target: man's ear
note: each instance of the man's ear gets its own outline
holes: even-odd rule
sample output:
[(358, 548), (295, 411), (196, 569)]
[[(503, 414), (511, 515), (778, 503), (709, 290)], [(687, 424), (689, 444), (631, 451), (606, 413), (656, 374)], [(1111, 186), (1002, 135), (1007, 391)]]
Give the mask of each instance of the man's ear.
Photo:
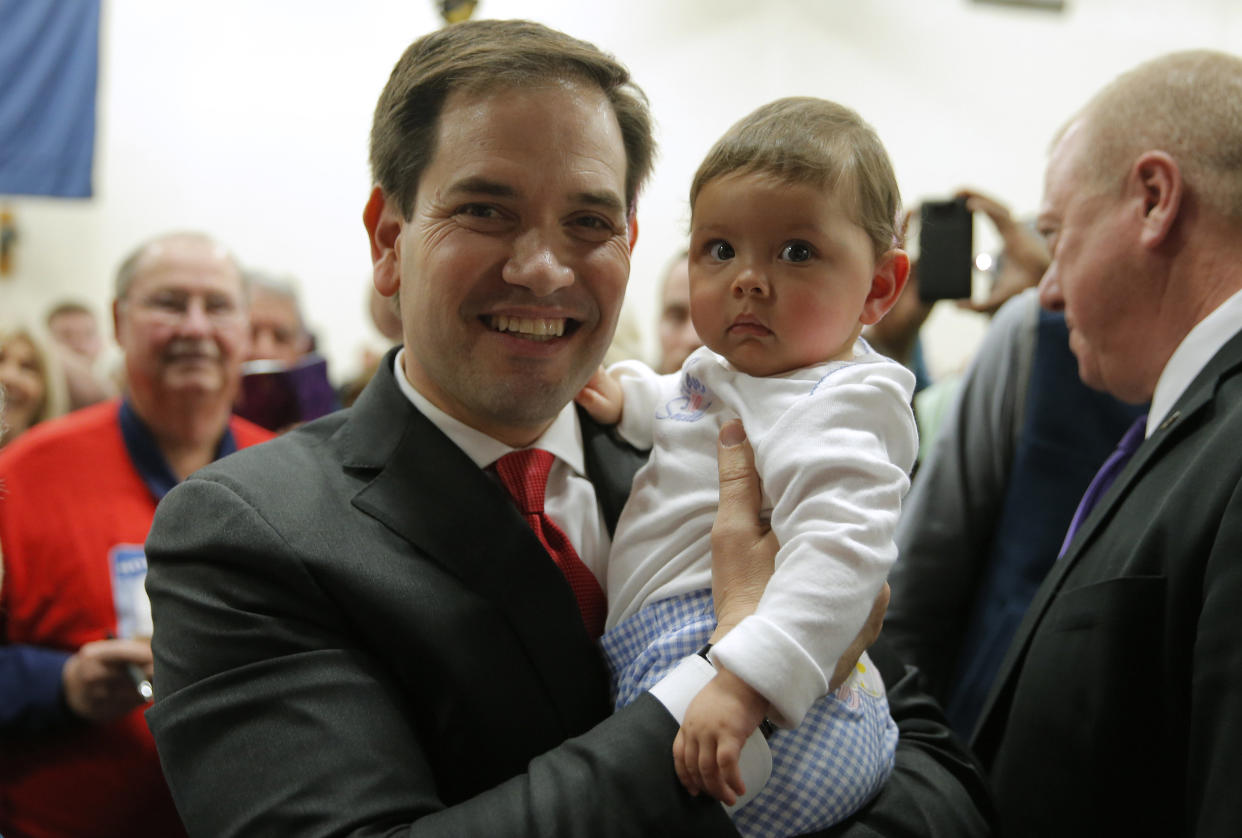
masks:
[(627, 226), (629, 250), (632, 253), (638, 239), (638, 225), (635, 208), (631, 207), (627, 217)]
[(1140, 202), (1143, 210), (1140, 233), (1140, 243), (1149, 248), (1159, 247), (1170, 236), (1180, 211), (1184, 196), (1184, 183), (1178, 164), (1170, 155), (1162, 151), (1148, 151), (1139, 156), (1131, 168), (1128, 187)]
[(888, 251), (877, 261), (870, 291), (864, 303), (860, 320), (863, 325), (872, 325), (880, 320), (894, 305), (904, 289), (910, 272), (910, 262), (907, 253), (903, 250), (895, 248)]
[(404, 224), (404, 217), (396, 201), (386, 195), (378, 184), (373, 190), (364, 208), (363, 222), (368, 234), (373, 264), (373, 282), (380, 295), (389, 297), (396, 293), (400, 285), (400, 262), (397, 243)]

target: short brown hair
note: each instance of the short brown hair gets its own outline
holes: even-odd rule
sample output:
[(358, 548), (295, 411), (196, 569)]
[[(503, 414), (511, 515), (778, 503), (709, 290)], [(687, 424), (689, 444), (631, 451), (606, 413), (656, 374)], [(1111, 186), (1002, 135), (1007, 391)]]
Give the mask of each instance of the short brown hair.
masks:
[(370, 156), (373, 181), (398, 203), (404, 218), (411, 216), (420, 177), (434, 155), (440, 113), (449, 93), (460, 90), (476, 93), (570, 79), (596, 84), (610, 101), (620, 127), (627, 159), (626, 188), (627, 209), (633, 210), (638, 193), (651, 171), (655, 149), (646, 95), (632, 82), (627, 68), (595, 46), (530, 21), (477, 20), (450, 25), (415, 41), (397, 62), (377, 104), (372, 127)]
[[(1082, 121), (1088, 146), (1085, 172), (1098, 187), (1120, 186), (1130, 164), (1146, 150), (1166, 151), (1178, 164), (1188, 184), (1210, 206), (1232, 218), (1242, 221), (1242, 57), (1206, 50), (1194, 50), (1170, 54), (1148, 61), (1118, 77), (1090, 100), (1069, 125)], [(1069, 128), (1068, 124), (1054, 139), (1054, 146)]]
[(876, 257), (901, 244), (900, 216), (901, 198), (892, 164), (874, 129), (849, 108), (830, 101), (809, 97), (790, 97), (765, 104), (736, 123), (713, 146), (695, 174), (690, 191), (691, 212), (702, 188), (713, 179), (733, 173), (765, 174), (792, 183), (807, 183), (842, 195), (853, 220), (868, 233)]

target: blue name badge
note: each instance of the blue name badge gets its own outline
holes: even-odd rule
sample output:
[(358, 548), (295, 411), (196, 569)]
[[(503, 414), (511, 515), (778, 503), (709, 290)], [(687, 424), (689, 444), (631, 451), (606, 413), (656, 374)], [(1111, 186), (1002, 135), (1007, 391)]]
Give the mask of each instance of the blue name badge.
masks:
[(152, 633), (152, 624), (150, 603), (145, 591), (145, 580), (147, 573), (147, 563), (143, 545), (119, 544), (110, 549), (108, 556), (117, 625), (116, 636), (122, 638), (149, 638)]

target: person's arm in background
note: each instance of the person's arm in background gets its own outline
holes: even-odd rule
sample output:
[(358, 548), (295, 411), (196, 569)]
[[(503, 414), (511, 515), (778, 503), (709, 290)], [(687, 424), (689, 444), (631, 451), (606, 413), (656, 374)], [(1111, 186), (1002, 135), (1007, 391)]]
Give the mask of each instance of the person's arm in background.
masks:
[(944, 700), (980, 574), (994, 535), (993, 529), (1004, 495), (1020, 425), (1034, 344), (1038, 302), (1033, 291), (1008, 303), (997, 314), (961, 384), (957, 396), (926, 461), (920, 467), (905, 502), (895, 535), (899, 555), (889, 577), (893, 592), (885, 633), (898, 656), (921, 669), (931, 693)]
[(22, 737), (46, 735), (81, 721), (107, 722), (126, 714), (147, 701), (138, 692), (132, 672), (139, 670), (149, 679), (151, 675), (151, 654), (149, 645), (142, 641), (123, 639), (105, 639), (85, 644), (75, 652), (22, 644), (0, 646), (0, 735)]
[(35, 735), (57, 729), (72, 722), (73, 717), (62, 697), (62, 671), (71, 653), (65, 651), (26, 645), (0, 646), (0, 732), (6, 736)]
[[(876, 639), (887, 591), (883, 592), (865, 629), (843, 660), (853, 656), (848, 665), (839, 665), (832, 681), (835, 688), (852, 669), (857, 657), (865, 647), (885, 681), (890, 711), (899, 731), (894, 773), (876, 798), (848, 820), (820, 834), (820, 838), (971, 838), (991, 835), (993, 817), (991, 799), (981, 767), (963, 743), (951, 732), (937, 703), (921, 689), (918, 670), (901, 662), (893, 653), (883, 632)], [(751, 448), (742, 435), (740, 423), (726, 423), (718, 450), (721, 485), (720, 511), (712, 535), (713, 559), (713, 586), (720, 625), (715, 641), (754, 609), (766, 583), (778, 545), (772, 533), (759, 519), (760, 493)]]

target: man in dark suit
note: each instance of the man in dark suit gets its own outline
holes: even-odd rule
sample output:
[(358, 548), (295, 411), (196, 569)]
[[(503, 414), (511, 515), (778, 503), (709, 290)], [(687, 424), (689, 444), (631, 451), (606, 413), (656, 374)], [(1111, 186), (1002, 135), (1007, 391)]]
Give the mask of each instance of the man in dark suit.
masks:
[[(364, 211), (378, 291), (401, 302), (405, 345), (389, 355), (353, 408), (302, 427), (248, 456), (199, 473), (161, 506), (149, 543), (157, 702), (148, 717), (175, 800), (192, 835), (712, 836), (736, 834), (719, 803), (685, 793), (673, 772), (674, 711), (713, 675), (705, 659), (692, 655), (649, 695), (611, 716), (605, 667), (570, 586), (489, 468), (508, 451), (536, 447), (554, 452), (544, 510), (597, 578), (639, 455), (578, 414), (570, 401), (598, 364), (612, 335), (627, 280), (637, 192), (650, 167), (652, 144), (645, 101), (622, 67), (595, 48), (532, 23), (483, 21), (453, 26), (415, 42), (398, 63), (377, 107), (371, 147), (376, 186)], [(894, 779), (866, 812), (840, 831), (852, 835), (978, 835), (986, 831), (980, 782), (970, 758), (953, 743), (935, 706), (914, 689), (915, 673), (885, 657), (879, 652), (902, 737)], [(759, 539), (757, 508), (743, 505), (717, 543), (722, 552), (772, 557), (770, 539)], [(731, 594), (718, 603), (723, 630), (736, 618)], [(725, 449), (724, 468), (747, 451), (736, 444)]]
[(1137, 450), (1078, 528), (1036, 595), (1006, 657), (975, 734), (976, 750), (988, 765), (1004, 835), (1242, 835), (1242, 809), (1236, 795), (1242, 776), (1242, 476), (1242, 212), (1242, 59), (1218, 53), (1192, 52), (1158, 58), (1122, 76), (1091, 100), (1058, 137), (1049, 163), (1039, 224), (1054, 259), (1039, 288), (1044, 306), (1063, 310), (1082, 381), (1132, 403), (1151, 400), (1150, 413), (1136, 429)]

